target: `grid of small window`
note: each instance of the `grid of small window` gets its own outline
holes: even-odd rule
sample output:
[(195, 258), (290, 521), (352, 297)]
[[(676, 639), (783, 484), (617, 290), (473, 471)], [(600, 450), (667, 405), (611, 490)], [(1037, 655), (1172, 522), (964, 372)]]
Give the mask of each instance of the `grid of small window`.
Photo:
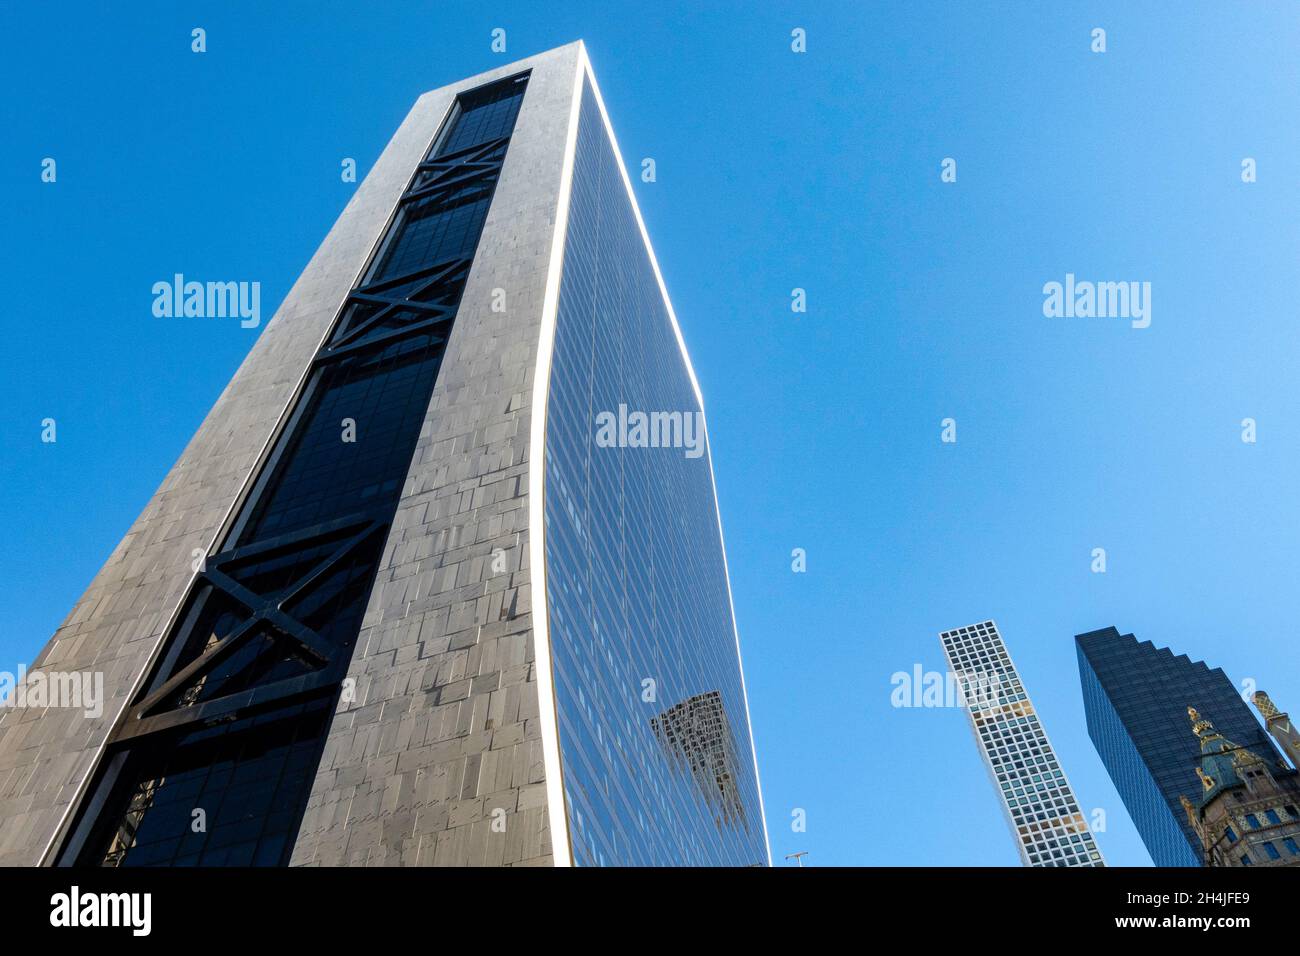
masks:
[(459, 102), (462, 114), (446, 138), (435, 150), (440, 155), (447, 155), (468, 147), (508, 136), (513, 131), (527, 75), (490, 85), (462, 96)]
[(136, 781), (126, 812), (139, 819), (129, 841), (116, 836), (103, 857), (106, 866), (243, 866), (280, 864), (286, 855), (298, 824), (300, 795), (308, 788), (319, 758), (319, 738), (329, 717), (329, 702), (319, 700), (250, 719), (245, 727), (221, 724), (188, 734), (172, 747), (149, 749), (133, 756), (128, 772)]
[(386, 250), (379, 266), (374, 272), (372, 281), (380, 281), (408, 274), (424, 266), (468, 255), (474, 248), (490, 203), (494, 181), (464, 187), (449, 200), (440, 196), (414, 202), (404, 213), (400, 223), (401, 239)]
[[(1096, 843), (994, 623), (989, 621), (945, 632), (940, 635), (951, 672), (966, 692), (967, 711), (982, 755), (998, 787), (1004, 809), (1018, 837), (1023, 857), (1032, 867), (1092, 867), (1104, 865)], [(974, 693), (969, 688), (984, 689), (983, 695)]]
[[(400, 494), (442, 355), (442, 348), (432, 335), (418, 335), (396, 342), (377, 352), (361, 354), (332, 363), (321, 372), (312, 401), (296, 433), (293, 446), (270, 487), (263, 494), (253, 520), (240, 539), (244, 542), (285, 534), (351, 513), (392, 508)], [(345, 427), (352, 430), (344, 441)]]

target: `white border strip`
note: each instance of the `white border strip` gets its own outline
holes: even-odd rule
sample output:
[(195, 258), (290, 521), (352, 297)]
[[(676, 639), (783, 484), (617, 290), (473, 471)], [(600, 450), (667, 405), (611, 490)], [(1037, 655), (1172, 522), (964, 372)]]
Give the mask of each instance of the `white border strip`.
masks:
[(557, 320), (558, 302), (576, 151), (585, 49), (578, 40), (578, 54), (574, 66), (572, 90), (552, 244), (543, 301), (531, 403), (529, 454), (529, 538), (531, 606), (537, 676), (539, 715), (553, 861), (556, 867), (571, 867), (573, 863), (558, 732), (558, 718), (549, 633), (545, 541), (545, 443), (551, 365)]

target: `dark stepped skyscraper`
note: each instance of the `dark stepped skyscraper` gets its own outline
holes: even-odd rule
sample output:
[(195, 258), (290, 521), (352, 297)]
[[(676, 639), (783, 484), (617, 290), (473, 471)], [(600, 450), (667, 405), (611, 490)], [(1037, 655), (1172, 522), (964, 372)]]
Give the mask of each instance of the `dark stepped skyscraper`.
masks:
[[(7, 708), (0, 716), (0, 865), (770, 865), (770, 859), (701, 394), (584, 47), (577, 42), (421, 95), (160, 488), (44, 650), (32, 670), (102, 676), (106, 702), (101, 715), (67, 708)], [(607, 442), (605, 418), (643, 423)]]
[(1196, 773), (1202, 758), (1199, 739), (1188, 731), (1188, 707), (1213, 715), (1220, 733), (1276, 765), (1281, 759), (1240, 694), (1222, 670), (1127, 635), (1112, 627), (1075, 636), (1088, 732), (1156, 866), (1202, 866), (1201, 840), (1187, 821), (1181, 797), (1200, 793), (1203, 787)]

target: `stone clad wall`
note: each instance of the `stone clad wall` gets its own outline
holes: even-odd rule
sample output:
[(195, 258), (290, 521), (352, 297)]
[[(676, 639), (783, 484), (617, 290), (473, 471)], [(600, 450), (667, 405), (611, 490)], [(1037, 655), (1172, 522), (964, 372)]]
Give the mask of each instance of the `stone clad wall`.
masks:
[[(335, 718), (291, 862), (295, 865), (547, 865), (552, 863), (531, 620), (528, 471), (532, 389), (546, 280), (551, 257), (562, 166), (580, 47), (576, 43), (428, 94), (412, 114), (442, 115), (426, 105), (528, 67), (532, 72), (350, 668), (357, 695)], [(504, 289), (506, 312), (492, 311), (494, 289)]]
[[(54, 838), (112, 727), (136, 689), (193, 578), (192, 551), (211, 549), (261, 459), (305, 371), (454, 97), (460, 91), (530, 67), (534, 71), (372, 597), (350, 673), (357, 692), (336, 714), (293, 863), (550, 863), (530, 626), (527, 560), (527, 470), (531, 379), (578, 45), (574, 44), (423, 95), (414, 106), (157, 492), (30, 669), (103, 673), (107, 702), (97, 719), (73, 709), (0, 709), (0, 865), (36, 865)], [(493, 288), (507, 289), (508, 313), (490, 312)], [(504, 833), (490, 832), (491, 810), (500, 805), (508, 816)], [(493, 572), (492, 549), (503, 548), (507, 571)]]

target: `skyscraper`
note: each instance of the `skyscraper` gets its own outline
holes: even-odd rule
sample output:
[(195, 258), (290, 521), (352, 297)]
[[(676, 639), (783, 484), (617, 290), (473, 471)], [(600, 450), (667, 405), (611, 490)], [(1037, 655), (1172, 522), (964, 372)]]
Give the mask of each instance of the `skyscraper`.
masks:
[(0, 722), (0, 863), (125, 865), (770, 864), (700, 392), (583, 46), (577, 42), (421, 96), (163, 484), (32, 669), (103, 673), (108, 704), (97, 718), (67, 708), (8, 710)]
[(950, 672), (955, 676), (980, 753), (996, 789), (1023, 865), (1038, 867), (1097, 867), (1105, 864), (1075, 796), (993, 620), (940, 633)]
[(1182, 796), (1201, 793), (1202, 786), (1196, 772), (1202, 761), (1201, 741), (1188, 730), (1188, 706), (1211, 716), (1221, 734), (1276, 766), (1279, 757), (1239, 693), (1222, 670), (1135, 638), (1111, 627), (1075, 636), (1087, 725), (1090, 736), (1156, 866), (1202, 866), (1202, 845), (1182, 805)]

